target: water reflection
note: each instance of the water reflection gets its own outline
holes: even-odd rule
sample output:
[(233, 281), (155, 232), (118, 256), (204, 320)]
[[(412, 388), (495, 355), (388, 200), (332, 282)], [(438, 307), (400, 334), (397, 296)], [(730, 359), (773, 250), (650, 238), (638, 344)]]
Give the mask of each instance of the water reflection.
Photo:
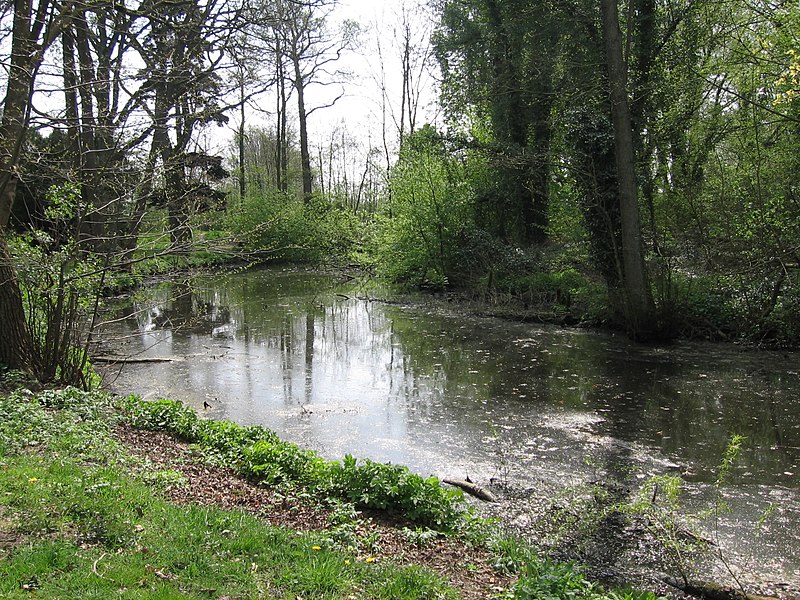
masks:
[[(369, 301), (362, 292), (325, 275), (267, 270), (220, 278), (203, 278), (158, 289), (137, 305), (123, 328), (107, 328), (107, 343), (126, 354), (181, 358), (175, 362), (129, 365), (111, 385), (118, 391), (179, 399), (201, 411), (205, 400), (212, 405), (208, 416), (271, 427), (281, 435), (336, 459), (347, 453), (406, 464), (421, 473), (509, 481), (548, 493), (600, 477), (615, 479), (625, 491), (653, 474), (679, 473), (704, 501), (731, 433), (748, 436), (748, 442), (732, 478), (734, 517), (756, 521), (772, 502), (780, 507), (771, 517), (782, 537), (769, 543), (788, 569), (800, 579), (800, 509), (797, 502), (800, 465), (800, 378), (795, 356), (773, 353), (748, 354), (727, 347), (687, 344), (664, 348), (631, 345), (624, 338), (441, 313)], [(742, 530), (733, 527), (731, 537), (741, 537)]]

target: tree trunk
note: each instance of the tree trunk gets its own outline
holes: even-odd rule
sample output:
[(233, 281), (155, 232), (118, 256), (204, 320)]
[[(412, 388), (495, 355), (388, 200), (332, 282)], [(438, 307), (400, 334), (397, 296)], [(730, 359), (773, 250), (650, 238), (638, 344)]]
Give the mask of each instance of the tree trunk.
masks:
[(615, 149), (622, 233), (624, 315), (629, 333), (634, 339), (649, 339), (657, 333), (655, 310), (643, 256), (631, 117), (628, 105), (626, 68), (623, 57), (617, 5), (617, 0), (600, 0), (609, 82)]
[(26, 323), (21, 293), (7, 247), (4, 233), (0, 229), (0, 363), (9, 368), (37, 373), (37, 366), (33, 350), (33, 346)]
[(40, 56), (31, 37), (31, 14), (32, 8), (30, 0), (17, 0), (14, 4), (13, 32), (11, 46), (11, 60), (0, 128), (0, 230), (5, 229), (9, 221), (17, 188), (18, 178), (15, 167), (24, 138), (27, 121), (27, 115), (34, 75), (39, 65)]
[(246, 176), (245, 153), (245, 90), (244, 73), (240, 72), (240, 122), (238, 134), (238, 155), (239, 187), (239, 194), (240, 202), (244, 202), (246, 191)]
[[(6, 231), (16, 193), (18, 178), (16, 171), (19, 153), (25, 137), (33, 83), (44, 53), (52, 42), (55, 34), (49, 28), (54, 22), (43, 18), (32, 21), (32, 0), (16, 0), (13, 5), (14, 13), (11, 46), (11, 59), (9, 67), (6, 94), (2, 107), (2, 119), (0, 123), (0, 362), (11, 368), (29, 371), (38, 374), (38, 367), (33, 344), (26, 322), (21, 293), (6, 243)], [(36, 13), (41, 16), (51, 14), (49, 0), (43, 0)]]
[(313, 190), (313, 179), (308, 142), (307, 123), (307, 116), (304, 98), (304, 88), (305, 86), (298, 56), (294, 55), (292, 58), (294, 63), (295, 77), (295, 88), (297, 92), (298, 102), (298, 113), (300, 136), (301, 166), (302, 172), (303, 196), (304, 205), (310, 203)]

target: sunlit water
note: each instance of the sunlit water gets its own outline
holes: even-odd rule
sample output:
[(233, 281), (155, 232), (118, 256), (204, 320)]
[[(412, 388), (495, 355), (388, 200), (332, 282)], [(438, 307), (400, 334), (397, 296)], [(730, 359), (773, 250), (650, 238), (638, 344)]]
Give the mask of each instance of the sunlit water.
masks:
[[(800, 365), (796, 353), (746, 352), (723, 345), (687, 344), (659, 347), (635, 345), (618, 336), (466, 316), (452, 311), (374, 301), (365, 290), (324, 275), (265, 269), (159, 287), (138, 301), (128, 317), (105, 328), (101, 350), (131, 356), (176, 358), (173, 362), (139, 363), (106, 369), (106, 383), (117, 392), (178, 399), (211, 418), (268, 426), (283, 437), (335, 459), (347, 454), (405, 464), (417, 472), (506, 485), (548, 498), (586, 482), (616, 478), (633, 488), (654, 474), (677, 474), (684, 480), (686, 509), (701, 510), (713, 502), (718, 467), (731, 434), (747, 436), (745, 446), (722, 492), (732, 511), (715, 522), (713, 535), (750, 567), (774, 579), (800, 583)], [(524, 507), (508, 517), (519, 522), (529, 518)]]

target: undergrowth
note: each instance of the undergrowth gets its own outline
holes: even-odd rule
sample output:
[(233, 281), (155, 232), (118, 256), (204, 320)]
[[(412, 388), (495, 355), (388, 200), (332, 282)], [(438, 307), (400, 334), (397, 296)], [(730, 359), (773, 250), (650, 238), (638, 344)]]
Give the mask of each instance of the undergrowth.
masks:
[(176, 506), (166, 501), (150, 486), (159, 473), (142, 473), (114, 439), (111, 428), (118, 417), (106, 395), (69, 389), (35, 395), (19, 391), (0, 398), (0, 566), (0, 597), (5, 598), (297, 598), (457, 598), (456, 593), (436, 574), (420, 567), (406, 568), (361, 559), (338, 547), (327, 545), (325, 533), (302, 533), (274, 527), (247, 513), (202, 506)]
[(215, 421), (200, 419), (193, 410), (176, 401), (166, 400), (143, 402), (134, 396), (124, 401), (125, 417), (136, 427), (169, 431), (199, 446), (205, 454), (219, 459), (242, 475), (269, 486), (302, 486), (315, 496), (349, 501), (359, 507), (391, 511), (422, 525), (445, 531), (454, 531), (468, 522), (469, 510), (463, 500), (462, 491), (443, 488), (435, 477), (424, 478), (399, 465), (377, 463), (368, 459), (360, 460), (348, 455), (341, 461), (327, 461), (315, 453), (279, 439), (274, 433), (260, 426), (243, 426), (227, 421)]

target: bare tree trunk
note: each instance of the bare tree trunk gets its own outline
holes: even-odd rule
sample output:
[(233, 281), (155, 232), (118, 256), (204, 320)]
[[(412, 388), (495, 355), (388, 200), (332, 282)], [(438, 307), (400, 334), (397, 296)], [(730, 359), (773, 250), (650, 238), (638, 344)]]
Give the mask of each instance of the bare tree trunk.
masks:
[(241, 77), (240, 86), (240, 124), (238, 134), (239, 190), (240, 201), (244, 201), (246, 193), (246, 176), (245, 153), (245, 90), (244, 73), (240, 73)]
[(79, 119), (77, 92), (77, 72), (75, 63), (74, 48), (75, 41), (73, 32), (67, 29), (62, 36), (63, 77), (64, 83), (66, 123), (70, 150), (76, 158), (80, 156)]
[(305, 204), (310, 203), (313, 190), (313, 173), (311, 167), (311, 163), (308, 143), (307, 120), (307, 115), (304, 95), (305, 87), (299, 59), (296, 55), (293, 56), (295, 75), (295, 87), (298, 99), (298, 115), (300, 135), (300, 143), (303, 195), (303, 200)]
[(278, 189), (284, 192), (288, 192), (288, 152), (287, 129), (287, 109), (288, 101), (286, 91), (286, 84), (283, 61), (283, 56), (278, 56), (279, 70), (277, 79), (279, 88), (279, 102), (277, 136), (278, 160), (278, 178), (277, 185)]
[(617, 5), (617, 0), (600, 0), (605, 42), (615, 146), (615, 160), (617, 169), (622, 235), (624, 311), (629, 333), (634, 339), (645, 339), (653, 337), (656, 333), (655, 309), (650, 288), (643, 255), (631, 118), (627, 94), (627, 72), (623, 57)]

